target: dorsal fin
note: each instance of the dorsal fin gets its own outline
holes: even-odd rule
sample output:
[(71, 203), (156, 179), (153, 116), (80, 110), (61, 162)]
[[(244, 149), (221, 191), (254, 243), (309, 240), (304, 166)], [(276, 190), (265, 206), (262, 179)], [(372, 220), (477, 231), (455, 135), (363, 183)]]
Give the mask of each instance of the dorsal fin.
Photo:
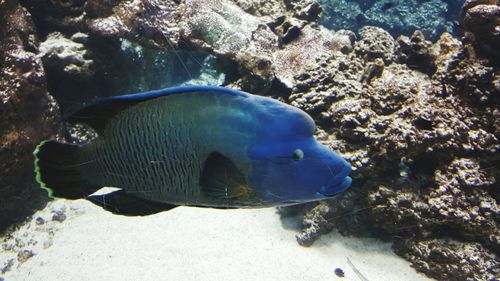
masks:
[(223, 94), (246, 97), (248, 94), (237, 90), (216, 86), (178, 86), (180, 87), (175, 87), (134, 94), (118, 96), (103, 98), (89, 105), (82, 108), (76, 112), (66, 117), (65, 120), (71, 123), (83, 123), (88, 125), (95, 129), (98, 134), (102, 134), (107, 122), (117, 114), (122, 111), (130, 107), (142, 102), (169, 95), (193, 92)]

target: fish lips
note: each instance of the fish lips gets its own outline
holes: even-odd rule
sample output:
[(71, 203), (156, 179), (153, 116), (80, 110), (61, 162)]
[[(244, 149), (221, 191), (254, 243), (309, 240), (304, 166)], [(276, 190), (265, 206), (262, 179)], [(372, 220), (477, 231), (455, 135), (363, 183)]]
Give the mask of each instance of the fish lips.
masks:
[(352, 182), (352, 178), (348, 176), (351, 171), (351, 167), (347, 166), (340, 174), (333, 179), (326, 185), (322, 187), (321, 187), (320, 191), (317, 192), (317, 195), (324, 197), (331, 197), (343, 192), (350, 186)]

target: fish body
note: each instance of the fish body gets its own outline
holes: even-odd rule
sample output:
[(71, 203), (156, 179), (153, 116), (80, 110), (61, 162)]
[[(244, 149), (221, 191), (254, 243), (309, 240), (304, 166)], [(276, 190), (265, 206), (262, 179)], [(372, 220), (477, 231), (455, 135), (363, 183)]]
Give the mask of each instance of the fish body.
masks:
[[(50, 141), (42, 143), (35, 152), (37, 178), (52, 196), (74, 199), (85, 198), (103, 186), (112, 186), (122, 189), (115, 196), (113, 210), (120, 206), (120, 201), (143, 202), (154, 204), (182, 205), (226, 208), (265, 207), (306, 202), (325, 199), (345, 190), (350, 184), (350, 165), (337, 154), (314, 140), (315, 125), (312, 119), (303, 111), (273, 99), (220, 87), (206, 86), (190, 86), (173, 88), (139, 94), (108, 98), (86, 107), (69, 117), (68, 121), (75, 123), (86, 123), (97, 130), (99, 137), (87, 144), (79, 146)], [(104, 202), (106, 198), (100, 196), (95, 202)]]

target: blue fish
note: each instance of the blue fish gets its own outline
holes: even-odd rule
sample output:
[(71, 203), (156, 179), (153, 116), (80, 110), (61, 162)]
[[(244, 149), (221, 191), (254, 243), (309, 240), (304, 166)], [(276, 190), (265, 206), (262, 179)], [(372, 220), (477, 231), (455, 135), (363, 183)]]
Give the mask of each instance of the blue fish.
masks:
[[(213, 86), (184, 86), (136, 94), (105, 98), (81, 109), (67, 118), (70, 123), (84, 123), (94, 128), (100, 137), (84, 145), (78, 145), (53, 141), (42, 141), (34, 151), (36, 179), (51, 197), (73, 199), (85, 198), (111, 212), (124, 215), (145, 215), (167, 210), (180, 205), (220, 208), (254, 208), (294, 204), (326, 199), (346, 190), (353, 180), (348, 176), (352, 167), (340, 156), (318, 142), (313, 135), (316, 129), (312, 118), (299, 109), (273, 99), (226, 88)], [(91, 195), (104, 186), (115, 187), (120, 189), (104, 195)]]

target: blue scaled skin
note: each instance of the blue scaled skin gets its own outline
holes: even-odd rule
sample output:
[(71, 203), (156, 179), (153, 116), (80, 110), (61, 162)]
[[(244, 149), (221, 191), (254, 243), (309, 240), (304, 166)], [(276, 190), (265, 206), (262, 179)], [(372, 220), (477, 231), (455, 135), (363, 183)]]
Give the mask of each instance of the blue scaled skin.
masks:
[[(71, 199), (86, 198), (102, 207), (115, 213), (135, 215), (144, 214), (144, 210), (154, 212), (180, 205), (222, 208), (257, 208), (307, 202), (328, 198), (346, 190), (351, 183), (351, 166), (337, 154), (319, 143), (314, 137), (315, 125), (311, 117), (299, 109), (273, 99), (221, 87), (207, 86), (187, 86), (103, 99), (80, 110), (66, 119), (73, 123), (84, 123), (94, 128), (100, 137), (82, 146), (49, 141), (42, 142), (35, 151), (35, 170), (38, 182), (51, 196)], [(105, 197), (88, 196), (103, 186), (113, 186), (121, 190)]]

